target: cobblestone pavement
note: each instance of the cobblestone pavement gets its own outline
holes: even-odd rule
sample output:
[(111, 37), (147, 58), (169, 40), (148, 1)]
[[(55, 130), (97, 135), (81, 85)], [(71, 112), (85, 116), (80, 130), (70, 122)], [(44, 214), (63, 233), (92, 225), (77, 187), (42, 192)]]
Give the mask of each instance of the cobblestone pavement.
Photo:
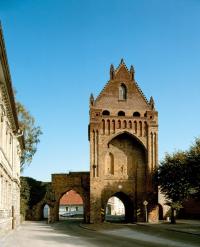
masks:
[[(92, 247), (96, 246), (109, 247), (113, 246), (126, 247), (160, 247), (164, 246), (183, 247), (193, 247), (200, 246), (200, 236), (197, 234), (190, 234), (183, 232), (174, 231), (173, 229), (170, 230), (165, 227), (157, 225), (152, 226), (149, 224), (148, 226), (144, 224), (138, 225), (129, 224), (125, 225), (107, 223), (99, 225), (88, 225), (80, 224), (79, 221), (74, 220), (72, 221), (64, 221), (48, 225), (46, 222), (26, 222), (17, 230), (13, 231), (0, 239), (0, 247), (43, 247), (50, 246), (60, 247), (64, 246), (69, 247)], [(199, 227), (197, 223), (196, 227)], [(172, 226), (168, 226), (168, 228)]]

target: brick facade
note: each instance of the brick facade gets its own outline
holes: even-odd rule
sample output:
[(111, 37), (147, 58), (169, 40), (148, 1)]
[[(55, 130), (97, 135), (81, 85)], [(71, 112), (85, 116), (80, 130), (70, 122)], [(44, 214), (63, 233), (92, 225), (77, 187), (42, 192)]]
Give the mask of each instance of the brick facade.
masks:
[[(148, 200), (149, 221), (155, 221), (157, 208), (157, 193), (153, 191), (151, 180), (154, 167), (156, 167), (158, 162), (158, 114), (155, 108), (153, 98), (148, 101), (145, 97), (135, 80), (133, 66), (128, 70), (123, 59), (116, 70), (111, 64), (110, 71), (110, 79), (96, 99), (91, 94), (90, 101), (90, 126), (89, 130), (90, 150), (90, 222), (95, 223), (102, 222), (105, 216), (101, 214), (101, 209), (105, 210), (108, 199), (112, 196), (116, 196), (123, 201), (125, 208), (125, 215), (126, 221), (131, 222), (139, 220), (145, 220), (143, 200)], [(142, 213), (137, 217), (137, 209), (140, 209)]]
[(96, 99), (92, 96), (90, 98), (90, 117), (89, 130), (90, 152), (90, 172), (74, 172), (67, 174), (52, 174), (52, 181), (49, 185), (45, 197), (31, 210), (29, 219), (38, 220), (42, 219), (43, 208), (47, 203), (50, 208), (50, 212), (49, 221), (53, 222), (59, 220), (59, 208), (60, 198), (68, 191), (73, 190), (80, 194), (83, 200), (84, 210), (84, 221), (87, 223), (99, 223), (105, 220), (102, 211), (106, 212), (106, 206), (109, 199), (113, 196), (118, 197), (123, 203), (125, 207), (125, 218), (126, 222), (145, 221), (144, 200), (148, 201), (147, 207), (149, 215), (149, 222), (156, 222), (158, 218), (157, 192), (152, 189), (152, 173), (158, 162), (158, 114), (155, 108), (152, 96), (150, 102), (146, 99), (134, 78), (134, 71), (133, 66), (128, 70), (125, 64), (122, 60), (117, 70), (111, 64), (110, 73), (110, 79), (102, 91)]
[(66, 192), (68, 192), (72, 190), (79, 194), (83, 200), (84, 222), (89, 223), (90, 213), (90, 204), (89, 206), (90, 201), (89, 196), (90, 198), (90, 183), (89, 172), (71, 172), (68, 174), (52, 174), (52, 179), (51, 183), (48, 183), (47, 190), (44, 198), (31, 209), (26, 216), (26, 220), (39, 220), (43, 219), (43, 209), (46, 204), (49, 206), (50, 212), (49, 218), (49, 222), (54, 222), (59, 220), (59, 212), (60, 200)]

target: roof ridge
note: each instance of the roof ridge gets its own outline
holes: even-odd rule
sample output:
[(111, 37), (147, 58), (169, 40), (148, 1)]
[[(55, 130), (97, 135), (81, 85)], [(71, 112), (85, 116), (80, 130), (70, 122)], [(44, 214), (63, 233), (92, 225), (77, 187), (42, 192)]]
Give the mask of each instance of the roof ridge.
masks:
[(104, 86), (103, 88), (98, 95), (94, 101), (94, 102), (98, 100), (102, 94), (107, 85), (109, 84), (110, 80), (108, 81), (107, 82)]
[(117, 73), (122, 65), (124, 65), (125, 69), (126, 67), (127, 72), (131, 73), (130, 72), (129, 69), (128, 69), (126, 64), (123, 59), (124, 58), (122, 58), (119, 65), (118, 66), (115, 70), (116, 74)]
[(149, 105), (149, 101), (147, 99), (145, 95), (136, 81), (134, 81), (135, 84), (138, 90), (141, 94), (147, 104)]

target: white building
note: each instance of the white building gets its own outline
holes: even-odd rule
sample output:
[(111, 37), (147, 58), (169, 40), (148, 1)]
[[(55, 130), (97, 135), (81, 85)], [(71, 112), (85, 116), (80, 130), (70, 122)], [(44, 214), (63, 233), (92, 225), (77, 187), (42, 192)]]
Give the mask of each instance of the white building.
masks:
[(24, 144), (22, 135), (19, 128), (17, 115), (15, 103), (12, 86), (11, 78), (6, 54), (5, 45), (1, 25), (0, 27), (0, 233), (7, 230), (14, 229), (20, 222), (20, 157)]
[(70, 190), (64, 194), (60, 200), (59, 211), (59, 215), (62, 216), (68, 216), (83, 215), (83, 201), (80, 195), (73, 190)]
[(118, 198), (114, 196), (112, 197), (108, 200), (106, 211), (106, 214), (109, 215), (117, 215), (117, 216), (121, 215), (125, 215), (125, 210), (123, 202)]

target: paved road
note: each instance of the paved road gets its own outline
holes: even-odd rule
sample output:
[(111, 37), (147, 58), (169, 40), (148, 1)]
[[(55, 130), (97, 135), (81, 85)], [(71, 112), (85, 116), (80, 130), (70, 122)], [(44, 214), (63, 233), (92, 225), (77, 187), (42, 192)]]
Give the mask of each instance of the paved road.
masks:
[(44, 247), (48, 246), (61, 247), (63, 246), (68, 247), (114, 247), (158, 247), (170, 246), (177, 247), (189, 247), (200, 246), (200, 236), (191, 234), (169, 231), (157, 227), (137, 226), (126, 226), (109, 224), (99, 227), (98, 231), (87, 230), (87, 229), (80, 227), (80, 222), (76, 220), (71, 221), (63, 221), (49, 225), (44, 222), (26, 222), (17, 230), (12, 232), (2, 239), (0, 241), (0, 247)]

